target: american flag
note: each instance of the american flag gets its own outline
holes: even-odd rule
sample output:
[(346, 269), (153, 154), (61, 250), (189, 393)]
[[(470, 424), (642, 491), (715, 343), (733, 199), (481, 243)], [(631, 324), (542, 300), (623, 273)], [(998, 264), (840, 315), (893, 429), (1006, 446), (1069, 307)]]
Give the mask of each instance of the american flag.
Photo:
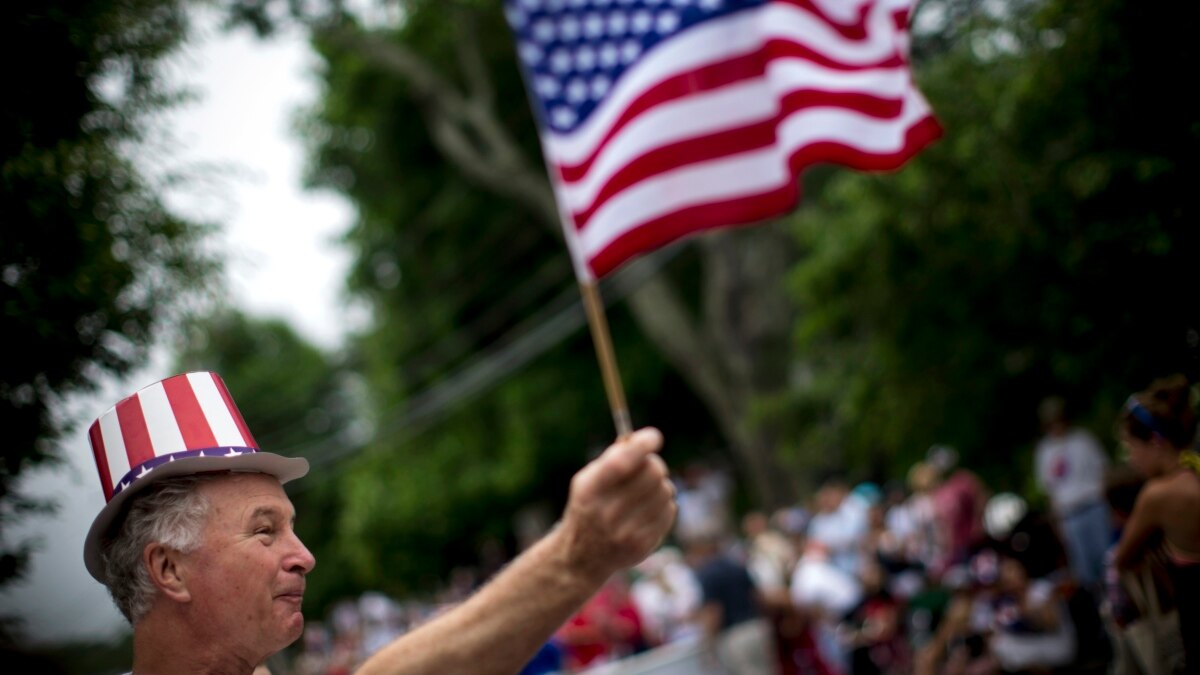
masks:
[(505, 7), (540, 127), (541, 140), (578, 275), (585, 281), (601, 277), (633, 257), (700, 229), (754, 222), (793, 209), (799, 197), (797, 176), (806, 166), (829, 161), (862, 170), (894, 170), (942, 133), (926, 102), (914, 87), (908, 67), (908, 17), (915, 0), (506, 0)]

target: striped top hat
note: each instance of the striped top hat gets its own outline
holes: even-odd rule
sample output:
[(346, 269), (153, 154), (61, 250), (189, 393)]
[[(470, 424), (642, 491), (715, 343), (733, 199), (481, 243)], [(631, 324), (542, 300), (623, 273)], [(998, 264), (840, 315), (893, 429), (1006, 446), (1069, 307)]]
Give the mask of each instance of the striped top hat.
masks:
[(85, 540), (84, 559), (89, 573), (103, 584), (107, 581), (101, 557), (101, 545), (123, 518), (125, 505), (134, 495), (161, 479), (205, 472), (226, 471), (258, 472), (275, 476), (283, 483), (305, 475), (309, 464), (304, 458), (289, 458), (260, 451), (224, 383), (215, 372), (194, 372), (171, 377), (146, 387), (118, 403), (99, 417), (90, 427), (89, 438), (94, 453), (106, 504), (94, 521)]

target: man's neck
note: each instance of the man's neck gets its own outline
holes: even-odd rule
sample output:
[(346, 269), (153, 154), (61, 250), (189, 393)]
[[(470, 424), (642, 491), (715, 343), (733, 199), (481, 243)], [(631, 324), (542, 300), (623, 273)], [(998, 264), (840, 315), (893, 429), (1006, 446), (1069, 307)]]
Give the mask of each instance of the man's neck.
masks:
[(170, 675), (176, 673), (192, 673), (207, 675), (251, 675), (257, 664), (239, 656), (234, 649), (197, 631), (189, 630), (186, 624), (177, 617), (167, 617), (163, 611), (156, 615), (148, 615), (134, 626), (134, 644), (133, 675)]

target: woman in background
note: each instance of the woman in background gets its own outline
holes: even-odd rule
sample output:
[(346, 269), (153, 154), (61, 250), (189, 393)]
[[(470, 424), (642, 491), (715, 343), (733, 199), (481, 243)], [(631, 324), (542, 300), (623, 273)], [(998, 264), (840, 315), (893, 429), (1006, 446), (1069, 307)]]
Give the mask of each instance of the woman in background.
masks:
[(1129, 453), (1129, 462), (1149, 479), (1138, 497), (1117, 547), (1114, 562), (1123, 571), (1136, 567), (1148, 551), (1160, 542), (1168, 560), (1175, 591), (1188, 672), (1200, 672), (1200, 457), (1193, 448), (1196, 438), (1196, 415), (1191, 402), (1189, 385), (1185, 377), (1178, 375), (1155, 381), (1148, 389), (1130, 397), (1118, 420), (1118, 432)]

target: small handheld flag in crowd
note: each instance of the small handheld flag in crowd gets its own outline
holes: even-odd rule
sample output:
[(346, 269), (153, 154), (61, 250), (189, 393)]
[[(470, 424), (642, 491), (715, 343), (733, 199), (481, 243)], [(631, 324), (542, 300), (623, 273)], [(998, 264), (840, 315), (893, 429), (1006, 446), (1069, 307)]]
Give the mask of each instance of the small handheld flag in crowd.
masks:
[[(807, 167), (825, 161), (861, 170), (894, 170), (942, 134), (929, 106), (913, 84), (908, 61), (908, 24), (914, 0), (505, 0), (505, 11), (515, 37), (566, 239), (579, 280), (586, 288), (630, 259), (692, 233), (718, 227), (748, 224), (788, 212), (799, 200), (798, 175)], [(600, 354), (602, 363), (616, 363), (611, 355)], [(616, 374), (605, 373), (606, 385)]]

